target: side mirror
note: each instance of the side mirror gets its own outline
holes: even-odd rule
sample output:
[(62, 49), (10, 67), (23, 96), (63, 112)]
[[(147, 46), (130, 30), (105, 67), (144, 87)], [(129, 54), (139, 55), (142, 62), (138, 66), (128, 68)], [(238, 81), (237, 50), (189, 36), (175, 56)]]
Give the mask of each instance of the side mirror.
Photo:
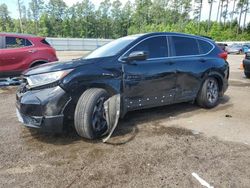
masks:
[(145, 51), (133, 51), (135, 52), (131, 52), (128, 56), (123, 58), (123, 60), (131, 62), (129, 61), (142, 61), (147, 59), (148, 57), (148, 53)]

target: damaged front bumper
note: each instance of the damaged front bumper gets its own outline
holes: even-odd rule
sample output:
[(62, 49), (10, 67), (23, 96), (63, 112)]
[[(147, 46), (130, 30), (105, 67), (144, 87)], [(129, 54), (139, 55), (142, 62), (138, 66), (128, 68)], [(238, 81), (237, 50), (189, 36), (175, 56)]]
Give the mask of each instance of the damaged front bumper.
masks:
[(31, 90), (25, 91), (25, 88), (21, 88), (16, 95), (16, 110), (17, 116), (20, 122), (21, 122), (26, 126), (32, 128), (37, 128), (43, 131), (48, 132), (60, 132), (63, 130), (64, 118), (64, 110), (72, 98), (59, 86), (55, 86), (57, 87), (43, 89), (39, 90)]

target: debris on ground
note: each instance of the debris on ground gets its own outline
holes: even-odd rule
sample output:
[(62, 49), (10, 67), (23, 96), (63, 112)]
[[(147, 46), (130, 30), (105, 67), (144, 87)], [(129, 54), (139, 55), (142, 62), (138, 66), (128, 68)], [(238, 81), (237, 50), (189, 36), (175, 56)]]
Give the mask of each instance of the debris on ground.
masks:
[(194, 177), (200, 182), (200, 184), (208, 188), (215, 188), (212, 186), (204, 180), (203, 179), (199, 177), (199, 175), (193, 172), (192, 175)]
[(18, 77), (15, 77), (11, 78), (0, 78), (0, 87), (10, 86), (19, 85), (22, 83), (22, 79)]

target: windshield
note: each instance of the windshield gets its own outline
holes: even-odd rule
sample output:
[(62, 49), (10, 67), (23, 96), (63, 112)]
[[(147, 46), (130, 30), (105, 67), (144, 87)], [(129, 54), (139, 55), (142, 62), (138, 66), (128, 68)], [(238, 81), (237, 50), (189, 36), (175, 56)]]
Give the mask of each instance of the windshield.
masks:
[(128, 45), (133, 41), (139, 37), (141, 35), (134, 35), (132, 36), (128, 36), (121, 38), (118, 39), (111, 42), (99, 48), (98, 48), (91, 53), (87, 56), (84, 58), (87, 59), (103, 57), (113, 56), (117, 54)]

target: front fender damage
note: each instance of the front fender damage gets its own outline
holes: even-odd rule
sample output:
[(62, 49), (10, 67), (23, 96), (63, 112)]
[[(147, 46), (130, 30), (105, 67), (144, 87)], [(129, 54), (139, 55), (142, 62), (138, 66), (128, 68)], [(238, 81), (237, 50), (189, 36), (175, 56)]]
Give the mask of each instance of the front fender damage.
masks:
[(107, 137), (103, 139), (103, 142), (107, 142), (107, 141), (112, 135), (114, 131), (117, 126), (120, 115), (120, 106), (121, 98), (120, 94), (117, 94), (111, 97), (106, 101), (105, 101), (104, 105), (106, 117), (108, 128), (105, 134), (109, 133)]

